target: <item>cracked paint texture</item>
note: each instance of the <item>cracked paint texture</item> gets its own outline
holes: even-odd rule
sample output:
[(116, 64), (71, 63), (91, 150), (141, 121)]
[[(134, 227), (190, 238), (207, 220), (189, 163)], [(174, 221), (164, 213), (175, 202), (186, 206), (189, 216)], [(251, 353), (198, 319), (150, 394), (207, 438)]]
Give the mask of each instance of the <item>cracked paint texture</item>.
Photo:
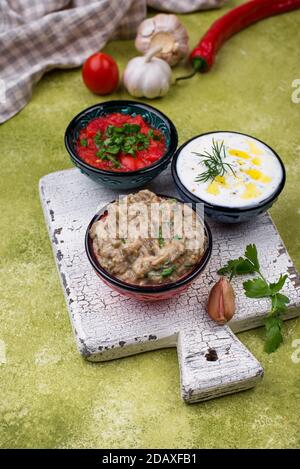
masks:
[[(269, 356), (263, 352), (264, 329), (256, 329), (239, 334), (239, 338), (263, 365), (266, 376), (254, 390), (187, 407), (181, 400), (178, 392), (179, 372), (175, 349), (162, 350), (105, 363), (92, 363), (82, 359), (76, 349), (40, 206), (37, 185), (40, 178), (48, 173), (71, 167), (63, 145), (63, 133), (70, 119), (83, 108), (103, 100), (82, 87), (80, 70), (54, 72), (46, 76), (36, 88), (32, 100), (24, 110), (0, 128), (2, 155), (0, 195), (1, 217), (0, 257), (1, 261), (0, 338), (5, 357), (0, 356), (0, 447), (229, 447), (299, 447), (300, 365), (292, 362), (293, 341), (300, 338), (300, 324), (298, 319), (286, 322), (283, 329), (285, 342), (277, 352)], [(291, 101), (292, 81), (300, 77), (298, 54), (300, 12), (294, 12), (256, 25), (233, 38), (222, 50), (213, 71), (172, 88), (168, 96), (152, 102), (172, 119), (178, 130), (181, 143), (195, 134), (211, 130), (235, 130), (251, 134), (266, 141), (281, 155), (287, 170), (287, 186), (270, 212), (296, 267), (300, 269), (299, 153), (299, 123), (300, 107)], [(195, 44), (213, 20), (240, 1), (231, 1), (223, 10), (179, 16), (190, 32), (190, 44)], [(137, 55), (132, 41), (111, 42), (105, 50), (113, 55), (123, 71), (127, 59)], [(110, 97), (114, 99), (129, 98), (124, 91), (120, 90)], [(179, 75), (184, 71), (182, 67), (173, 72)]]
[[(209, 318), (205, 310), (209, 291), (217, 276), (217, 270), (231, 258), (242, 255), (247, 244), (256, 243), (260, 257), (261, 268), (267, 278), (273, 281), (289, 269), (294, 272), (287, 281), (283, 291), (290, 299), (289, 311), (285, 315), (286, 319), (299, 315), (300, 296), (299, 277), (269, 216), (265, 214), (249, 223), (227, 227), (211, 222), (213, 245), (211, 260), (205, 270), (187, 291), (168, 301), (152, 303), (139, 302), (120, 295), (113, 291), (98, 279), (87, 258), (84, 246), (86, 227), (98, 208), (115, 199), (119, 194), (89, 181), (77, 169), (53, 173), (40, 180), (40, 195), (53, 248), (79, 350), (84, 357), (92, 361), (103, 361), (164, 347), (176, 346), (178, 355), (182, 398), (189, 403), (199, 402), (253, 387), (263, 375), (263, 368), (230, 331), (228, 327), (220, 327)], [(237, 332), (263, 324), (269, 305), (267, 299), (253, 300), (243, 294), (242, 281), (234, 282), (237, 296), (237, 314), (229, 324)], [(174, 186), (169, 169), (153, 181), (149, 189), (174, 196)], [(218, 357), (214, 365), (205, 357), (211, 348)]]

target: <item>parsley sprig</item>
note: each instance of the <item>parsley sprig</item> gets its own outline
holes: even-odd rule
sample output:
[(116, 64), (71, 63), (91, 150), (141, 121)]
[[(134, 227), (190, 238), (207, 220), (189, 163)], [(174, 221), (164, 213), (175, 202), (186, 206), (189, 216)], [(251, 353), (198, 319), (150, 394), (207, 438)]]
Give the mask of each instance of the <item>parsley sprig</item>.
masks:
[(288, 297), (279, 292), (283, 287), (288, 276), (282, 274), (276, 283), (269, 283), (262, 274), (259, 263), (257, 249), (255, 244), (251, 244), (246, 247), (244, 256), (231, 260), (222, 268), (217, 272), (221, 275), (229, 275), (231, 281), (234, 276), (257, 273), (258, 277), (244, 282), (243, 284), (245, 295), (250, 298), (269, 298), (271, 302), (271, 308), (268, 314), (265, 322), (266, 334), (265, 351), (270, 354), (277, 349), (283, 341), (282, 330), (282, 324), (281, 313), (285, 312), (290, 301)]

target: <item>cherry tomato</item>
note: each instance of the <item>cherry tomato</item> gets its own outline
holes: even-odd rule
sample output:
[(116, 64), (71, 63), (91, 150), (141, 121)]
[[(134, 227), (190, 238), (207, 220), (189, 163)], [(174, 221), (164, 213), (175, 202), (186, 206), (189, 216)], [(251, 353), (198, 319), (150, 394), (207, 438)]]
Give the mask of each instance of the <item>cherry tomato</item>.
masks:
[(118, 67), (114, 59), (110, 55), (100, 52), (101, 53), (96, 53), (90, 56), (85, 62), (82, 69), (82, 74), (83, 80), (86, 86), (94, 93), (103, 95), (108, 94), (114, 91), (118, 85), (119, 77)]

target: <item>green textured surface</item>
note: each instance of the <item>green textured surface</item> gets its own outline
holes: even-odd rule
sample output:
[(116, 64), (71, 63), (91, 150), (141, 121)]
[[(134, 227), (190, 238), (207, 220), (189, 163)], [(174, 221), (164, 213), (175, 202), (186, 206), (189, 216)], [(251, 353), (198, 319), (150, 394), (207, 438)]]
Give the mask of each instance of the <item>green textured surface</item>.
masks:
[[(253, 390), (201, 404), (187, 406), (180, 400), (178, 368), (175, 350), (158, 351), (103, 364), (89, 364), (81, 359), (76, 349), (45, 226), (38, 194), (38, 181), (44, 174), (71, 167), (63, 145), (64, 130), (72, 116), (85, 107), (101, 100), (82, 86), (80, 70), (54, 72), (46, 76), (35, 89), (32, 101), (23, 111), (0, 128), (2, 156), (0, 193), (1, 197), (0, 277), (1, 287), (0, 312), (0, 350), (5, 342), (7, 362), (0, 365), (0, 447), (235, 447), (299, 447), (300, 387), (300, 364), (292, 363), (293, 341), (300, 338), (300, 321), (292, 320), (284, 325), (285, 344), (274, 354), (269, 356), (263, 352), (263, 328), (243, 333), (238, 336), (261, 362), (266, 372), (263, 381)], [(213, 71), (173, 88), (167, 97), (151, 103), (169, 115), (177, 127), (181, 142), (197, 133), (213, 130), (236, 130), (252, 134), (272, 145), (283, 158), (287, 171), (287, 186), (272, 211), (272, 216), (299, 271), (300, 267), (300, 211), (299, 207), (300, 153), (299, 130), (300, 106), (291, 102), (292, 81), (299, 77), (300, 11), (265, 21), (234, 37), (222, 50)], [(191, 44), (195, 43), (213, 20), (225, 11), (224, 10), (193, 14), (180, 17), (190, 32)], [(136, 55), (132, 41), (112, 42), (105, 50), (115, 56), (122, 71), (126, 60)], [(129, 98), (125, 92), (118, 91), (111, 98)], [(240, 3), (231, 1), (230, 6)]]

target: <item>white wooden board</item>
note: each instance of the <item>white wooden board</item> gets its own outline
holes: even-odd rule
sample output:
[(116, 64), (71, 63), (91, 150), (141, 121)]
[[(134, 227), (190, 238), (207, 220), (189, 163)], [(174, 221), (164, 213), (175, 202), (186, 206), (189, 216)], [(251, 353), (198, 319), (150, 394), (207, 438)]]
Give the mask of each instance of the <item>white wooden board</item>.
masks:
[[(257, 243), (262, 269), (268, 279), (275, 281), (281, 273), (290, 273), (283, 292), (292, 300), (284, 319), (299, 316), (300, 310), (294, 308), (300, 306), (300, 280), (275, 227), (267, 213), (248, 223), (239, 225), (219, 225), (208, 220), (212, 230), (214, 246), (210, 262), (206, 270), (185, 293), (173, 299), (156, 303), (143, 303), (121, 296), (102, 283), (91, 267), (85, 253), (84, 242), (86, 228), (93, 215), (104, 205), (116, 198), (116, 193), (95, 183), (75, 169), (71, 169), (47, 175), (40, 180), (40, 195), (57, 265), (65, 295), (71, 322), (80, 353), (90, 361), (104, 361), (165, 347), (177, 347), (181, 381), (181, 396), (187, 403), (197, 402), (249, 388), (255, 385), (263, 375), (263, 370), (259, 362), (241, 343), (233, 333), (262, 325), (269, 306), (267, 299), (255, 300), (244, 297), (241, 279), (234, 281), (237, 298), (237, 312), (229, 326), (218, 326), (204, 312), (210, 286), (218, 279), (217, 271), (228, 259), (243, 255), (246, 244)], [(156, 192), (173, 195), (175, 191), (169, 169), (152, 182), (148, 187)]]

